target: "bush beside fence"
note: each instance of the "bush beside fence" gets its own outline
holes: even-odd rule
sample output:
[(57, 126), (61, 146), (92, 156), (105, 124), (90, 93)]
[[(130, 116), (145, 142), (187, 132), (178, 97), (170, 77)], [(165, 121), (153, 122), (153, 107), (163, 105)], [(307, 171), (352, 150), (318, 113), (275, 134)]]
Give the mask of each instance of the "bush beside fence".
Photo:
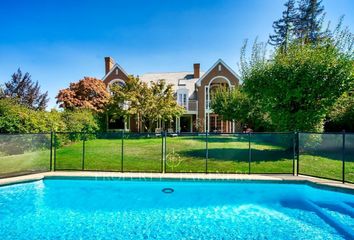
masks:
[(21, 134), (15, 135), (0, 135), (0, 177), (2, 177), (54, 170), (134, 172), (204, 173), (275, 174), (300, 174), (354, 183), (354, 134), (348, 133), (236, 133), (223, 134), (207, 133), (173, 134), (164, 132), (160, 134), (150, 133), (128, 133), (122, 132), (88, 133)]

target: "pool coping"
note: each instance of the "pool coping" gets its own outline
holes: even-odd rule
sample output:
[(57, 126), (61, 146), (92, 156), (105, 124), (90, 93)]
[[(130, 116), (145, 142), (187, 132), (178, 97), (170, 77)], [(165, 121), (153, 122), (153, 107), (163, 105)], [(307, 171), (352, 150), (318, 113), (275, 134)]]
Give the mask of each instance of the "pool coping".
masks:
[(107, 172), (69, 171), (57, 171), (53, 172), (45, 172), (25, 175), (0, 179), (0, 186), (15, 184), (53, 178), (69, 178), (84, 179), (86, 178), (100, 180), (98, 179), (107, 180), (153, 180), (168, 180), (181, 181), (185, 180), (198, 181), (203, 181), (207, 180), (212, 181), (227, 181), (250, 182), (263, 182), (292, 183), (304, 183), (311, 186), (354, 193), (354, 184), (346, 183), (344, 184), (340, 182), (336, 181), (312, 177), (300, 175), (299, 176), (295, 176), (287, 174), (282, 175), (278, 174), (253, 174), (249, 175), (243, 174), (217, 174), (207, 173), (209, 174), (201, 173), (127, 173)]

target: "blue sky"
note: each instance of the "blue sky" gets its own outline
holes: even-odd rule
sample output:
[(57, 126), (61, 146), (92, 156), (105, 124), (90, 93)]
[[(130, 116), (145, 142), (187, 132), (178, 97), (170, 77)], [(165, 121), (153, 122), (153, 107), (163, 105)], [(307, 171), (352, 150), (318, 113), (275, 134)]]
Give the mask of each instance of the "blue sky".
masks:
[[(76, 0), (44, 1), (22, 1), (0, 0), (0, 84), (10, 79), (11, 74), (20, 67), (24, 72), (30, 72), (33, 80), (38, 80), (43, 90), (48, 90), (50, 98), (49, 108), (56, 106), (55, 97), (59, 89), (68, 87), (69, 83), (87, 76), (102, 78), (104, 74), (104, 56), (111, 56), (130, 74), (141, 74), (147, 72), (172, 71), (192, 71), (192, 63), (201, 62), (201, 69), (205, 71), (220, 57), (238, 72), (237, 64), (241, 47), (245, 38), (252, 40), (256, 37), (266, 41), (272, 30), (272, 22), (280, 17), (285, 0), (149, 0), (120, 0), (82, 1)], [(323, 0), (327, 15), (326, 19), (336, 23), (341, 15), (345, 15), (344, 24), (349, 26), (352, 32), (354, 27), (354, 4), (354, 0)]]

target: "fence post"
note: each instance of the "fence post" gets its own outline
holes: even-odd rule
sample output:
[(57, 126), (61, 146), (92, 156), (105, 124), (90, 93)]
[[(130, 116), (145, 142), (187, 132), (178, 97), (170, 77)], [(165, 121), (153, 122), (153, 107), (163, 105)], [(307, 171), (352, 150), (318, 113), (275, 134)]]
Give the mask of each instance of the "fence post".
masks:
[(57, 139), (55, 131), (53, 134), (54, 142), (54, 159), (53, 170), (56, 171), (56, 148), (57, 144), (56, 139)]
[(296, 166), (297, 164), (296, 169), (296, 176), (300, 175), (299, 174), (299, 160), (300, 150), (299, 152), (300, 148), (300, 141), (299, 132), (297, 132), (296, 135), (296, 141), (297, 145), (296, 150), (297, 163)]
[(164, 166), (164, 170), (166, 174), (167, 164), (167, 133), (168, 132), (164, 131), (164, 164), (165, 162)]
[(205, 168), (205, 172), (207, 175), (208, 171), (208, 131), (206, 131), (206, 155)]
[(295, 166), (296, 150), (296, 132), (294, 132), (293, 137), (293, 171), (292, 169), (293, 173), (293, 177), (295, 174)]
[(85, 144), (86, 136), (84, 132), (83, 137), (83, 148), (82, 163), (82, 170), (84, 170), (85, 158)]
[(53, 167), (52, 168), (53, 160), (53, 131), (51, 131), (50, 136), (50, 171), (52, 171)]
[(248, 133), (249, 147), (249, 157), (248, 161), (249, 159), (248, 166), (248, 174), (251, 174), (251, 162), (252, 158), (251, 147), (251, 132)]
[(166, 173), (166, 156), (165, 152), (166, 154), (165, 143), (166, 139), (165, 138), (165, 132), (163, 132), (165, 131), (161, 132), (161, 140), (162, 138), (161, 143), (161, 171), (162, 173)]
[(125, 132), (124, 128), (123, 131), (121, 133), (121, 172), (125, 171), (124, 170), (123, 166), (124, 158), (124, 130)]
[(342, 137), (342, 183), (345, 183), (345, 130), (343, 130)]

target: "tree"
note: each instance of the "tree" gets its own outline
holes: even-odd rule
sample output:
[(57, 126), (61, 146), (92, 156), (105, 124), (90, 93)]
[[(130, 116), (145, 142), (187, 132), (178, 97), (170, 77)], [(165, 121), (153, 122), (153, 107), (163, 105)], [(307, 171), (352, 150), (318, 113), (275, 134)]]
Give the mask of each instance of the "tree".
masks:
[(78, 82), (70, 84), (69, 88), (64, 89), (60, 90), (57, 96), (57, 101), (60, 105), (59, 106), (63, 108), (71, 110), (79, 108), (80, 109), (90, 109), (98, 112), (102, 112), (109, 100), (109, 93), (107, 92), (105, 84), (100, 80), (95, 78), (89, 77), (85, 77)]
[(125, 84), (115, 84), (110, 87), (111, 95), (109, 102), (107, 106), (107, 112), (111, 117), (115, 118), (122, 117), (126, 118), (129, 116), (137, 113), (136, 107), (140, 105), (141, 98), (143, 98), (142, 94), (146, 94), (143, 90), (145, 87), (142, 82), (139, 81), (139, 79), (129, 75), (129, 81), (126, 81)]
[(99, 130), (100, 126), (99, 119), (96, 117), (98, 117), (96, 113), (89, 109), (78, 109), (74, 110), (65, 110), (65, 111), (61, 113), (61, 120), (65, 125), (65, 131), (72, 132), (95, 132)]
[(156, 121), (160, 119), (160, 120), (170, 122), (176, 117), (182, 116), (181, 115), (185, 112), (184, 108), (178, 105), (176, 100), (174, 96), (173, 86), (170, 84), (166, 84), (165, 80), (160, 80), (156, 82), (151, 82), (151, 86), (150, 86), (152, 93), (152, 98), (156, 104), (155, 109), (154, 109), (157, 114), (153, 114), (153, 116), (157, 117)]
[(241, 86), (233, 89), (226, 89), (222, 88), (216, 91), (214, 94), (211, 106), (214, 112), (222, 116), (226, 120), (238, 122), (242, 126), (246, 126), (251, 128), (257, 131), (272, 130), (272, 127), (267, 113), (263, 112), (258, 103), (251, 100), (243, 90)]
[(111, 87), (112, 95), (111, 100), (108, 108), (111, 115), (122, 116), (126, 117), (132, 115), (137, 116), (138, 120), (142, 122), (145, 131), (151, 132), (158, 120), (168, 121), (172, 121), (173, 118), (182, 115), (184, 111), (184, 109), (178, 105), (174, 97), (173, 92), (172, 85), (167, 85), (165, 81), (161, 80), (156, 82), (151, 82), (150, 86), (146, 83), (141, 81), (131, 75), (125, 85), (116, 85)]
[(0, 99), (0, 133), (41, 133), (53, 131), (81, 132), (82, 131), (98, 131), (100, 127), (100, 120), (97, 114), (90, 110), (86, 109), (69, 110), (59, 111), (54, 110), (48, 111), (41, 111), (32, 109), (18, 103), (15, 99), (6, 98), (4, 99)]
[(40, 88), (38, 82), (32, 82), (31, 75), (27, 72), (23, 75), (20, 69), (18, 69), (17, 72), (12, 75), (12, 79), (5, 83), (5, 87), (3, 90), (3, 97), (12, 98), (19, 102), (19, 103), (32, 109), (39, 110), (44, 110), (46, 107), (49, 100), (48, 97), (48, 92), (41, 93)]
[(290, 45), (286, 54), (278, 50), (270, 61), (264, 61), (257, 64), (254, 63), (244, 71), (243, 77), (245, 90), (252, 100), (259, 101), (262, 107), (269, 115), (277, 131), (315, 131), (322, 130), (324, 119), (329, 110), (340, 96), (349, 89), (353, 83), (353, 67), (352, 56), (346, 52), (342, 52), (329, 41), (324, 45), (313, 45), (307, 44), (303, 45), (295, 42)]
[(325, 125), (325, 130), (328, 131), (340, 131), (344, 130), (352, 132), (354, 132), (354, 94), (353, 92), (349, 92), (344, 94), (337, 100), (335, 104), (332, 108), (327, 117)]
[(0, 99), (2, 99), (6, 97), (4, 91), (3, 87), (4, 86), (0, 85)]
[(252, 102), (258, 103), (262, 111), (268, 115), (276, 131), (292, 131), (296, 130), (307, 131), (318, 131), (323, 129), (323, 124), (327, 115), (338, 98), (353, 88), (354, 80), (353, 51), (353, 36), (348, 27), (342, 28), (343, 16), (336, 28), (331, 31), (328, 26), (325, 32), (320, 32), (323, 19), (323, 8), (320, 1), (312, 0), (302, 0), (294, 23), (295, 38), (290, 40), (286, 53), (280, 45), (275, 48), (275, 52), (271, 55), (267, 55), (266, 45), (255, 40), (250, 58), (246, 57), (247, 40), (241, 50), (240, 65), (242, 77), (244, 81), (243, 90)]
[(282, 18), (274, 22), (273, 23), (273, 27), (275, 34), (269, 36), (269, 40), (268, 41), (271, 45), (275, 46), (280, 47), (285, 51), (286, 51), (287, 46), (293, 32), (294, 22), (296, 18), (295, 4), (294, 0), (288, 0), (285, 4), (286, 9), (287, 10), (283, 11)]
[(321, 30), (324, 17), (324, 7), (320, 4), (322, 4), (322, 0), (301, 0), (299, 4), (297, 16), (295, 22), (294, 20), (295, 26), (295, 36), (303, 42), (308, 42), (315, 43), (322, 38), (324, 34)]

